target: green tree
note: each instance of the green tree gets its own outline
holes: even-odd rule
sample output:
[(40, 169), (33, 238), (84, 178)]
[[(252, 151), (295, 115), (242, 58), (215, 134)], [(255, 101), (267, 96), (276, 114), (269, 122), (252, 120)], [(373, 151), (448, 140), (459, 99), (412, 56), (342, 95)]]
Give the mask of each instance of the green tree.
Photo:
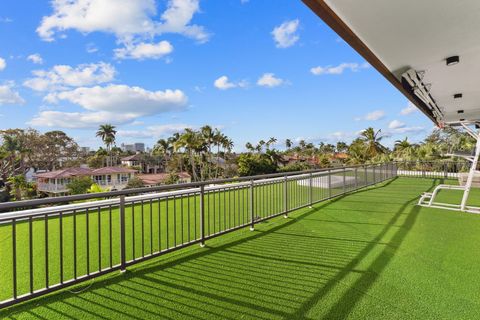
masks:
[(140, 188), (144, 187), (144, 183), (143, 182), (140, 178), (136, 177), (134, 177), (129, 180), (125, 189), (129, 189)]
[(67, 185), (68, 191), (69, 189), (70, 194), (74, 195), (77, 194), (83, 194), (87, 193), (90, 187), (92, 186), (93, 182), (91, 178), (89, 177), (79, 177), (72, 180)]
[(277, 165), (273, 163), (269, 157), (263, 154), (241, 154), (238, 159), (238, 172), (240, 176), (247, 176), (273, 173), (277, 171)]

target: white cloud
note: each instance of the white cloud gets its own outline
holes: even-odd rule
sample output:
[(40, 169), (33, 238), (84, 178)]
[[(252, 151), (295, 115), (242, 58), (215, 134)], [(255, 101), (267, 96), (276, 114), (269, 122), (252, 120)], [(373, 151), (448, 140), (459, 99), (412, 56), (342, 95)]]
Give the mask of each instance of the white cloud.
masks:
[(37, 91), (42, 91), (65, 90), (72, 87), (77, 87), (86, 86), (104, 83), (112, 81), (114, 79), (116, 72), (115, 68), (111, 64), (101, 62), (100, 63), (84, 64), (74, 67), (66, 65), (57, 65), (47, 71), (45, 70), (36, 70), (31, 73), (36, 77), (27, 79), (23, 85)]
[(339, 75), (343, 73), (347, 69), (353, 71), (351, 72), (356, 72), (362, 69), (365, 69), (370, 67), (371, 66), (367, 63), (360, 64), (358, 63), (342, 63), (336, 66), (326, 66), (324, 67), (320, 66), (314, 67), (310, 69), (310, 72), (315, 75), (325, 75), (323, 74)]
[(18, 92), (14, 90), (14, 86), (15, 86), (14, 82), (8, 82), (0, 86), (0, 105), (15, 105), (24, 104), (25, 100), (22, 98)]
[(279, 86), (285, 83), (285, 82), (283, 79), (275, 77), (276, 76), (272, 73), (264, 73), (257, 81), (257, 85), (262, 86), (269, 87), (271, 88)]
[(137, 44), (128, 44), (123, 48), (115, 49), (114, 51), (116, 59), (136, 59), (140, 60), (147, 59), (158, 59), (163, 57), (169, 54), (173, 51), (173, 46), (167, 41), (161, 41), (157, 43), (146, 43), (142, 42)]
[(412, 103), (409, 100), (407, 107), (401, 110), (400, 114), (403, 115), (408, 115), (417, 111), (418, 111), (417, 107)]
[(248, 81), (244, 80), (237, 82), (231, 82), (227, 76), (222, 76), (220, 77), (214, 81), (214, 86), (219, 89), (222, 90), (227, 90), (229, 89), (238, 87), (243, 88), (248, 86)]
[(390, 122), (388, 126), (389, 129), (398, 129), (406, 127), (406, 124), (398, 120), (394, 120)]
[(89, 53), (94, 53), (99, 51), (99, 50), (94, 43), (88, 43), (86, 46), (86, 52)]
[(0, 17), (0, 23), (9, 23), (13, 22), (13, 19), (12, 19), (8, 17)]
[(377, 110), (364, 115), (365, 116), (355, 118), (356, 121), (362, 121), (360, 120), (371, 121), (375, 121), (383, 119), (385, 115), (385, 111), (381, 110)]
[(5, 69), (7, 65), (5, 59), (4, 59), (0, 57), (0, 71), (4, 70)]
[(165, 33), (178, 33), (195, 39), (200, 42), (208, 41), (209, 36), (202, 26), (189, 24), (195, 13), (199, 12), (199, 0), (169, 0), (166, 9), (158, 20), (155, 0), (52, 0), (53, 13), (49, 16), (44, 16), (41, 23), (36, 31), (44, 41), (53, 41), (56, 35), (70, 29), (76, 30), (83, 33), (98, 32), (103, 32), (115, 34), (118, 40), (125, 43), (141, 38), (148, 38)]
[[(385, 131), (385, 136), (389, 136), (390, 137), (396, 135), (410, 134), (413, 135), (425, 132), (425, 128), (421, 126), (406, 126), (405, 124), (401, 124), (400, 127), (394, 128), (390, 128), (390, 124), (389, 126), (389, 130)], [(396, 124), (392, 125), (395, 126), (395, 125)]]
[(118, 135), (122, 137), (135, 138), (157, 138), (167, 136), (177, 132), (180, 132), (187, 128), (195, 128), (197, 127), (186, 124), (168, 124), (162, 125), (149, 126), (144, 130), (119, 130)]
[(144, 116), (149, 116), (170, 111), (181, 110), (186, 107), (188, 100), (187, 96), (180, 90), (149, 91), (139, 87), (132, 87), (125, 85), (107, 85), (109, 86), (81, 87), (73, 90), (53, 93), (48, 94), (44, 99), (44, 101), (55, 104), (66, 101), (77, 105), (88, 111), (84, 112), (64, 112), (52, 110), (43, 110), (28, 123), (33, 126), (71, 128), (92, 128), (97, 126), (102, 123), (125, 124), (139, 124), (138, 118)]
[(279, 26), (275, 27), (271, 33), (276, 44), (276, 47), (281, 48), (285, 48), (293, 46), (299, 39), (299, 37), (296, 33), (299, 26), (299, 19), (294, 19), (296, 20), (286, 21)]
[(48, 94), (44, 99), (48, 103), (58, 103), (61, 101), (67, 101), (78, 105), (89, 111), (102, 111), (115, 113), (136, 115), (136, 117), (156, 114), (169, 111), (181, 110), (185, 108), (188, 100), (186, 95), (181, 90), (149, 91), (139, 87), (132, 87), (125, 85), (107, 85), (109, 86), (82, 87), (69, 91)]
[(132, 121), (136, 118), (136, 114), (121, 114), (114, 112), (71, 112), (49, 111), (42, 111), (32, 119), (28, 124), (38, 127), (72, 128), (70, 129), (81, 128), (94, 128), (103, 123), (124, 124)]
[(43, 59), (40, 54), (36, 53), (34, 54), (32, 54), (27, 57), (27, 60), (30, 61), (35, 64), (43, 64)]

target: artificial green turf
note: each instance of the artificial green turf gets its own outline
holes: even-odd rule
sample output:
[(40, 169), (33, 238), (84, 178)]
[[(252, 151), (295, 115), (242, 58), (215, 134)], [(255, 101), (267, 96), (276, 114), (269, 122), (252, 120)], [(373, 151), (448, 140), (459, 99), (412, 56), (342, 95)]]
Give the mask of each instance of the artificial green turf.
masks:
[[(263, 319), (280, 318), (286, 319), (305, 318), (370, 318), (471, 319), (480, 313), (478, 282), (476, 275), (476, 263), (480, 256), (477, 243), (479, 237), (480, 221), (477, 215), (414, 206), (420, 193), (429, 189), (438, 181), (424, 179), (400, 178), (387, 185), (355, 193), (331, 202), (316, 205), (313, 210), (303, 209), (292, 214), (289, 219), (278, 218), (258, 225), (255, 232), (242, 230), (208, 241), (208, 248), (191, 247), (131, 268), (125, 275), (114, 274), (96, 281), (80, 295), (64, 291), (0, 312), (0, 317), (53, 319), (60, 318), (169, 318), (226, 319), (249, 318)], [(475, 192), (471, 198), (478, 199), (479, 193)]]

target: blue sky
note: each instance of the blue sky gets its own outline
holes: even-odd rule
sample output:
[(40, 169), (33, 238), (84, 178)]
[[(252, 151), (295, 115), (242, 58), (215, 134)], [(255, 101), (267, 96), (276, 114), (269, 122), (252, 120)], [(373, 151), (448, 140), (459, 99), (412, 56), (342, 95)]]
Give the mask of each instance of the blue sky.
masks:
[(261, 0), (110, 0), (42, 1), (19, 0), (3, 3), (0, 13), (0, 128), (31, 127), (42, 131), (63, 130), (76, 139), (81, 146), (97, 147), (101, 142), (94, 136), (99, 123), (112, 123), (119, 129), (117, 143), (142, 141), (151, 147), (155, 141), (185, 127), (197, 127), (208, 124), (219, 127), (234, 140), (237, 150), (242, 150), (245, 142), (275, 137), (282, 142), (287, 138), (320, 142), (351, 141), (359, 131), (369, 126), (380, 129), (387, 135), (386, 143), (408, 136), (413, 142), (422, 139), (432, 128), (433, 124), (411, 106), (406, 99), (331, 30), (300, 1), (282, 0), (269, 1)]

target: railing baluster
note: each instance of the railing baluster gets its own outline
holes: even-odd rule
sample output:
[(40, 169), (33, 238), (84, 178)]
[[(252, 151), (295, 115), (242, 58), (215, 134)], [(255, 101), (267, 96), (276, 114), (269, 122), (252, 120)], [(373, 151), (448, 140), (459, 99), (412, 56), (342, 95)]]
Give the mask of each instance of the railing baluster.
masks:
[(284, 218), (288, 218), (288, 204), (289, 206), (288, 197), (288, 178), (285, 174), (284, 179), (283, 189), (284, 207)]
[(13, 267), (13, 298), (16, 299), (17, 297), (17, 252), (16, 247), (17, 249), (16, 240), (16, 219), (12, 219), (12, 249)]
[(98, 241), (98, 271), (101, 271), (102, 269), (102, 258), (101, 239), (101, 209), (99, 205), (97, 212), (98, 235), (97, 233)]
[(44, 215), (45, 223), (45, 280), (46, 288), (49, 288), (49, 260), (48, 235), (48, 215), (46, 214)]
[(199, 198), (200, 204), (200, 240), (201, 238), (200, 246), (203, 247), (205, 246), (205, 187), (202, 183), (202, 185), (200, 185), (200, 200)]
[(125, 272), (126, 270), (126, 238), (125, 217), (125, 196), (123, 195), (121, 196), (120, 197), (119, 207), (120, 217), (120, 267), (121, 272)]
[(32, 217), (31, 215), (28, 219), (29, 229), (29, 271), (30, 293), (33, 293), (34, 289), (34, 276), (33, 251), (33, 226)]
[(59, 237), (60, 257), (60, 282), (62, 285), (64, 281), (63, 268), (63, 214), (61, 211), (59, 214), (59, 230), (60, 234)]
[(252, 179), (250, 182), (250, 194), (249, 198), (250, 202), (250, 220), (251, 218), (250, 225), (250, 231), (254, 231), (255, 218), (254, 205), (254, 182)]

